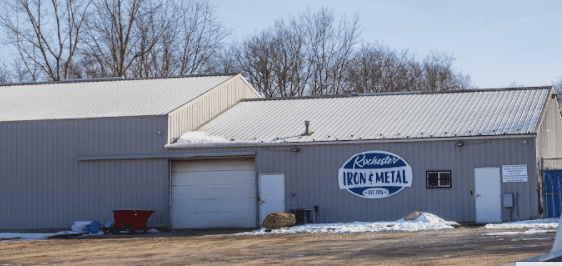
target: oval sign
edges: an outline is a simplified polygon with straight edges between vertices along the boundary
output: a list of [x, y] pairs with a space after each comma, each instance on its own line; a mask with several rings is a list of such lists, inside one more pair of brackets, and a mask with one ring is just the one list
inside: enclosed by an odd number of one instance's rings
[[412, 173], [411, 166], [403, 159], [399, 156], [395, 154], [383, 151], [369, 151], [357, 154], [348, 159], [339, 170], [338, 178], [340, 189], [346, 189], [351, 193], [356, 196], [369, 199], [376, 199], [385, 198], [396, 194], [406, 187], [410, 187], [412, 183]]

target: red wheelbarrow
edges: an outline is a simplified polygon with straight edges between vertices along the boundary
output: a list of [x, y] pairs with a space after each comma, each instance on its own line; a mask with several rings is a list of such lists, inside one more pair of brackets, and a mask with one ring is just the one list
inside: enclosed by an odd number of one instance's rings
[[136, 230], [141, 230], [145, 233], [147, 232], [148, 228], [146, 224], [149, 218], [154, 211], [152, 210], [113, 210], [115, 223], [114, 226], [110, 230], [110, 232], [115, 233], [126, 230], [130, 232]]

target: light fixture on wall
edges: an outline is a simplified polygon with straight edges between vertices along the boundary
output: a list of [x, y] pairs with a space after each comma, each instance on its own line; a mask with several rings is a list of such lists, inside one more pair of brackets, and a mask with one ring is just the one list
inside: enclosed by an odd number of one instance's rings
[[464, 143], [459, 141], [460, 142], [456, 142], [456, 146], [460, 147], [464, 145]]
[[295, 152], [300, 152], [301, 149], [298, 147], [293, 147], [295, 148], [291, 148], [291, 151], [297, 153]]

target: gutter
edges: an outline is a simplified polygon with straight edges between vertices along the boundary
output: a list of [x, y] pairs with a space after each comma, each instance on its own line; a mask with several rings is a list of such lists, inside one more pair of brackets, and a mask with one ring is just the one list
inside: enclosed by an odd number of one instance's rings
[[173, 154], [175, 153], [148, 154], [126, 155], [119, 155], [97, 156], [79, 156], [76, 161], [88, 161], [111, 160], [136, 160], [159, 159], [174, 159], [172, 160], [191, 159], [201, 158], [218, 157], [222, 158], [229, 157], [253, 157], [258, 153], [254, 151], [247, 151], [243, 152], [217, 152], [195, 153], [181, 153]]
[[400, 143], [423, 142], [446, 141], [459, 141], [482, 140], [507, 139], [524, 138], [530, 138], [528, 137], [536, 138], [537, 134], [533, 133], [531, 134], [505, 135], [484, 136], [464, 137], [430, 138], [397, 139], [351, 140], [329, 141], [294, 142], [281, 142], [277, 143], [269, 142], [244, 142], [204, 143], [193, 144], [185, 143], [179, 143], [167, 144], [163, 147], [166, 149], [177, 149], [200, 148], [218, 148], [251, 147], [251, 148], [260, 147], [289, 146], [329, 145], [363, 144]]

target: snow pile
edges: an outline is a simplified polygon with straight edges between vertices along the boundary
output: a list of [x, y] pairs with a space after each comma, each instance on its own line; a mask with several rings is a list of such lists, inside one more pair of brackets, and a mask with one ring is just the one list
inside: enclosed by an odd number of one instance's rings
[[545, 219], [529, 220], [513, 222], [497, 224], [489, 224], [485, 225], [485, 229], [515, 229], [538, 228], [558, 228], [558, 225], [561, 219], [557, 218], [551, 218], [549, 219]]
[[[452, 224], [459, 224], [455, 222], [446, 221], [443, 219], [435, 215], [430, 213], [422, 212], [422, 213], [419, 217], [412, 221], [417, 222], [419, 222], [437, 224], [445, 223]], [[401, 219], [396, 222], [402, 222], [400, 223], [408, 222], [403, 219]]]
[[217, 136], [212, 136], [208, 135], [204, 132], [188, 132], [184, 134], [177, 140], [177, 143], [197, 144], [202, 143], [218, 143], [231, 142], [225, 138]]
[[456, 225], [459, 223], [444, 220], [441, 218], [433, 214], [424, 212], [419, 217], [414, 220], [408, 221], [401, 219], [394, 222], [364, 222], [342, 223], [331, 223], [309, 224], [274, 230], [267, 233], [265, 227], [251, 232], [239, 233], [242, 235], [279, 234], [310, 233], [348, 233], [371, 232], [400, 231], [410, 231], [431, 230], [435, 230], [453, 228], [452, 225]]

